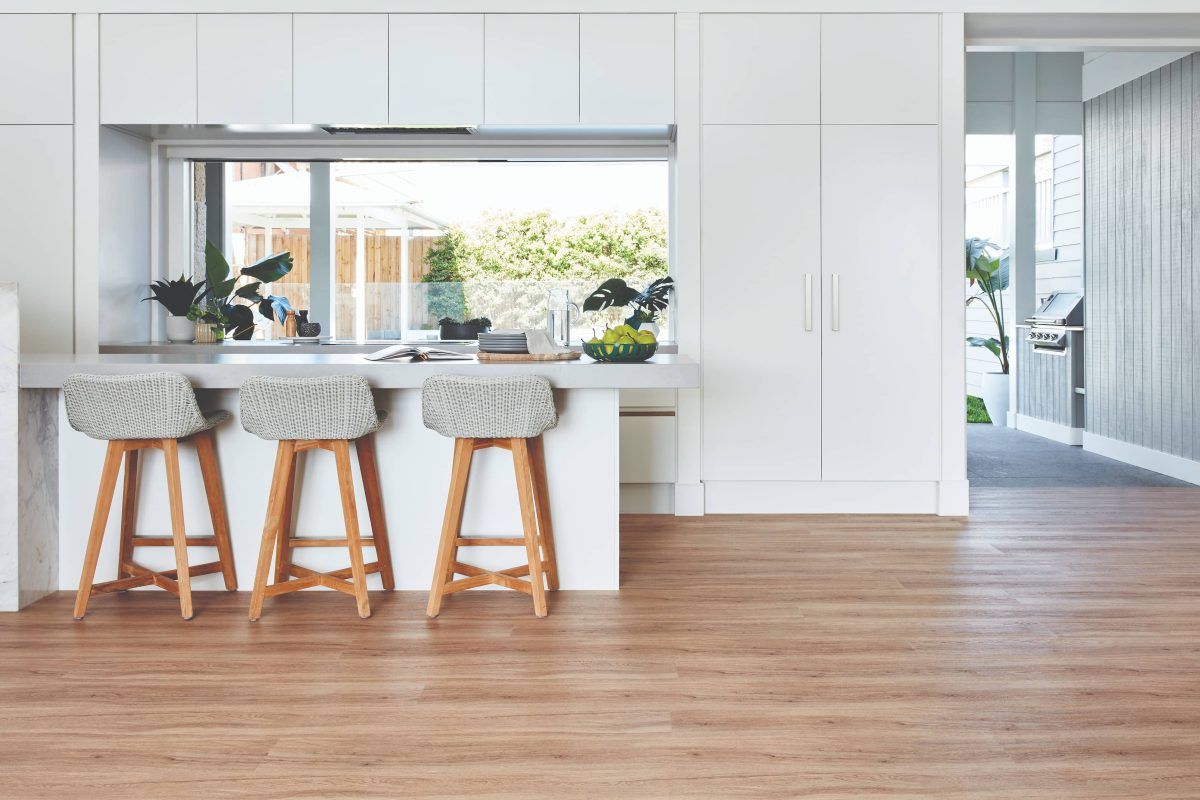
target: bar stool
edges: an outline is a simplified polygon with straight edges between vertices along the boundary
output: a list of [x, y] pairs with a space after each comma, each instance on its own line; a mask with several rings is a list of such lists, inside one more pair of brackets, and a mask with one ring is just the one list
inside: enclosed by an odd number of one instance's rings
[[[427, 612], [430, 617], [438, 616], [444, 595], [491, 584], [532, 595], [535, 615], [544, 618], [548, 613], [543, 575], [549, 589], [557, 589], [559, 584], [550, 511], [542, 433], [558, 424], [550, 382], [541, 376], [485, 377], [444, 375], [429, 377], [423, 385], [422, 401], [424, 426], [455, 440], [451, 480]], [[520, 537], [462, 536], [461, 527], [469, 473], [474, 451], [494, 447], [512, 452], [523, 531]], [[458, 561], [459, 546], [518, 546], [526, 549], [527, 564], [494, 572]], [[519, 580], [528, 574], [529, 581]]]
[[[71, 428], [108, 443], [74, 611], [75, 620], [84, 618], [91, 595], [122, 591], [151, 583], [178, 596], [183, 619], [193, 618], [190, 578], [221, 571], [227, 591], [237, 589], [226, 511], [215, 452], [213, 428], [230, 417], [227, 411], [201, 412], [189, 380], [181, 374], [163, 372], [137, 375], [71, 375], [64, 383], [65, 406]], [[164, 455], [172, 530], [171, 537], [135, 535], [140, 450], [160, 449]], [[212, 536], [186, 536], [184, 522], [178, 451], [180, 441], [195, 442], [213, 528]], [[117, 580], [94, 584], [96, 566], [123, 457], [125, 469], [120, 529], [121, 533]], [[156, 572], [134, 562], [133, 549], [148, 546], [174, 546], [176, 570]], [[219, 560], [190, 567], [187, 547], [216, 547]]]
[[[245, 430], [263, 439], [279, 441], [249, 615], [251, 622], [260, 619], [264, 598], [315, 586], [332, 588], [355, 597], [360, 618], [370, 617], [366, 575], [379, 572], [386, 590], [395, 589], [386, 522], [383, 514], [374, 436], [387, 415], [376, 410], [368, 381], [358, 376], [334, 376], [298, 379], [258, 376], [243, 382], [240, 392], [241, 421]], [[293, 535], [293, 511], [295, 503], [296, 453], [315, 449], [331, 451], [335, 458], [346, 534], [345, 538], [298, 538]], [[325, 574], [292, 563], [292, 549], [298, 547], [342, 547], [348, 548], [351, 566]], [[372, 531], [371, 538], [361, 538], [349, 450], [350, 442], [355, 444]], [[363, 547], [374, 547], [377, 560], [364, 564]], [[266, 583], [274, 553], [274, 583]]]

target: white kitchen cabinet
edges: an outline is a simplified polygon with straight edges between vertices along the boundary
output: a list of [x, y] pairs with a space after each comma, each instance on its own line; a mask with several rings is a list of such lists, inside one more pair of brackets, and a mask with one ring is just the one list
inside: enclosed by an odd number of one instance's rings
[[823, 444], [822, 477], [828, 481], [937, 480], [940, 469], [939, 156], [939, 135], [937, 126], [847, 126], [823, 126], [821, 175], [823, 280], [826, 321], [822, 337]]
[[73, 120], [73, 39], [71, 14], [5, 14], [0, 16], [0, 124], [70, 124]]
[[674, 16], [669, 14], [582, 14], [579, 20], [579, 122], [593, 124], [668, 124], [674, 122]]
[[821, 99], [820, 46], [822, 17], [812, 14], [721, 14], [703, 14], [701, 22], [702, 92], [702, 118], [706, 124], [807, 124], [820, 122]]
[[676, 479], [676, 432], [673, 411], [669, 415], [622, 410], [619, 422], [619, 475], [621, 484], [673, 484]]
[[579, 16], [575, 14], [490, 14], [485, 16], [485, 123], [504, 125], [540, 125], [573, 124], [579, 122]]
[[197, 120], [197, 83], [196, 14], [103, 14], [100, 19], [100, 120], [102, 124], [194, 124]]
[[819, 126], [771, 125], [705, 125], [702, 134], [702, 213], [703, 313], [702, 360], [704, 395], [703, 432], [703, 480], [805, 481], [821, 479], [821, 309], [819, 300], [821, 265], [821, 134]]
[[936, 124], [939, 118], [940, 74], [940, 27], [938, 14], [832, 14], [821, 17], [821, 121], [826, 124]]
[[293, 80], [294, 91], [293, 118], [296, 123], [380, 125], [388, 123], [388, 17], [383, 14], [315, 14], [299, 13], [294, 15]]
[[200, 14], [197, 19], [198, 93], [198, 121], [202, 124], [222, 124], [235, 123], [278, 124], [292, 122], [292, 14]]
[[484, 19], [482, 14], [394, 14], [389, 16], [389, 122], [400, 125], [478, 125], [483, 121], [484, 85]]
[[21, 352], [30, 353], [71, 353], [74, 348], [71, 307], [71, 289], [74, 284], [73, 220], [74, 216], [73, 173], [73, 128], [66, 125], [0, 125], [0, 185], [7, 190], [0, 193], [0, 242], [4, 242], [4, 255], [0, 259], [0, 282], [16, 282], [19, 286]]

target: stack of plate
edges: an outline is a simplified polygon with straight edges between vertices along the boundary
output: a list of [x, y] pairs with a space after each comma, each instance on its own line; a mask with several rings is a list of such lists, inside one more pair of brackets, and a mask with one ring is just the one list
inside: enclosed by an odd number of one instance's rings
[[489, 353], [496, 353], [523, 354], [528, 353], [528, 349], [526, 337], [524, 331], [497, 331], [490, 333], [481, 333], [478, 340], [480, 352]]

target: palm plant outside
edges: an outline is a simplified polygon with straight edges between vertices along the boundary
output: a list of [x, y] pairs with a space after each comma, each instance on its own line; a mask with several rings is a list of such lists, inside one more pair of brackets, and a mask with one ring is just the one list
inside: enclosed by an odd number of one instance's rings
[[1009, 338], [1007, 334], [1003, 293], [1009, 286], [1009, 268], [1003, 261], [1000, 247], [990, 240], [972, 237], [965, 242], [965, 274], [971, 286], [979, 290], [966, 299], [966, 306], [977, 303], [983, 306], [988, 312], [996, 326], [997, 335], [993, 337], [967, 336], [966, 340], [971, 346], [984, 347], [994, 354], [1000, 362], [1002, 374], [1008, 374], [1010, 369], [1009, 352]]

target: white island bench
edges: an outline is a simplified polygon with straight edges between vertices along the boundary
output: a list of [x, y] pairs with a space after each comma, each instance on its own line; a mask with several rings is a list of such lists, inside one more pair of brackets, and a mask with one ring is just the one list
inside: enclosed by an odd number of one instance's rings
[[[428, 376], [441, 373], [488, 375], [538, 374], [547, 377], [555, 388], [560, 424], [546, 435], [546, 454], [562, 589], [618, 589], [619, 577], [619, 389], [692, 388], [699, 386], [699, 366], [687, 357], [660, 354], [643, 364], [598, 364], [586, 358], [572, 362], [485, 364], [476, 361], [429, 363], [370, 362], [357, 354], [202, 354], [22, 356], [19, 366], [21, 406], [17, 453], [21, 476], [20, 501], [12, 509], [19, 591], [0, 599], [0, 609], [16, 610], [50, 591], [76, 588], [106, 444], [70, 430], [61, 404], [61, 384], [71, 373], [124, 374], [163, 371], [182, 373], [190, 379], [204, 409], [225, 408], [235, 416], [217, 431], [217, 449], [230, 520], [239, 588], [250, 588], [273, 464], [274, 446], [243, 431], [238, 420], [238, 386], [251, 375], [304, 376], [355, 374], [367, 377], [389, 419], [378, 437], [380, 470], [398, 590], [428, 590], [449, 479], [452, 443], [423, 427], [419, 387]], [[511, 459], [502, 451], [484, 451], [476, 457], [464, 530], [494, 534], [520, 530]], [[332, 459], [307, 453], [296, 535], [339, 534], [342, 523]], [[138, 529], [142, 535], [164, 535], [170, 528], [161, 456], [155, 453], [142, 469]], [[188, 451], [182, 455], [185, 517], [189, 533], [207, 533], [211, 528], [196, 459]], [[112, 513], [97, 573], [99, 580], [116, 573], [118, 513]], [[305, 548], [296, 560], [314, 569], [337, 569], [346, 555], [334, 549]], [[493, 547], [470, 553], [468, 560], [491, 569], [521, 562], [523, 554]], [[170, 568], [170, 547], [138, 551], [151, 568]], [[220, 589], [220, 575], [196, 577], [193, 589]]]

